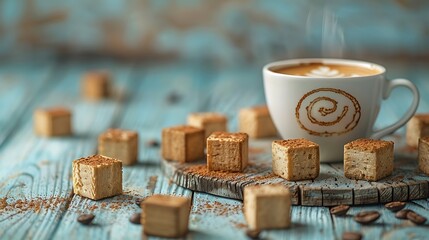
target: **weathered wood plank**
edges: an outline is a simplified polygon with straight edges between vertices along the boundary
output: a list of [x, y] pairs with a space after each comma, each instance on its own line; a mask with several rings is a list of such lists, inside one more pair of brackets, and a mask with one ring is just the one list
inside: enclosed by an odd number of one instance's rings
[[406, 183], [400, 182], [392, 182], [391, 185], [393, 193], [392, 197], [392, 201], [407, 201], [408, 199], [408, 186]]
[[[332, 175], [336, 175], [335, 176], [332, 182], [331, 180], [331, 185], [336, 187], [341, 186], [346, 189], [352, 190], [352, 203], [357, 205], [362, 204], [378, 203], [378, 193], [371, 184], [365, 181], [351, 181], [347, 180], [344, 176], [343, 163], [331, 163], [326, 165], [326, 169], [330, 171]], [[343, 204], [350, 205], [349, 200], [347, 203], [347, 199], [345, 199]], [[344, 185], [345, 181], [349, 183]]]
[[0, 146], [4, 145], [3, 144], [20, 122], [21, 121], [26, 121], [22, 119], [22, 115], [35, 99], [39, 98], [42, 94], [38, 94], [46, 89], [50, 88], [49, 80], [51, 80], [53, 76], [55, 67], [55, 63], [46, 61], [35, 63], [31, 62], [11, 63], [3, 63], [0, 67]]
[[372, 184], [377, 188], [379, 196], [379, 203], [385, 203], [393, 201], [393, 191], [392, 187], [388, 184], [382, 183], [376, 184], [378, 185]]
[[364, 235], [364, 239], [379, 239], [381, 230], [384, 226], [384, 217], [382, 216], [380, 220], [373, 224], [367, 226], [361, 225], [353, 220], [353, 216], [361, 211], [366, 210], [373, 210], [380, 211], [382, 207], [371, 205], [373, 206], [359, 206], [351, 207], [346, 216], [332, 216], [335, 232], [336, 239], [342, 239], [342, 234], [347, 231], [355, 231], [360, 232]]
[[191, 233], [186, 237], [189, 239], [246, 239], [245, 233], [246, 229], [246, 222], [242, 210], [242, 202], [225, 198], [216, 197], [203, 193], [196, 193], [195, 192], [190, 221]]
[[351, 189], [342, 189], [340, 188], [336, 189], [326, 188], [322, 188], [323, 207], [324, 206], [334, 206], [342, 204], [351, 205], [353, 204], [353, 190]]
[[[159, 167], [159, 148], [147, 148], [144, 142], [149, 139], [160, 139], [160, 128], [184, 122], [189, 111], [218, 111], [226, 113], [230, 117], [229, 128], [235, 132], [237, 125], [236, 115], [239, 108], [263, 102], [260, 74], [260, 70], [256, 68], [244, 74], [241, 68], [223, 70], [219, 73], [203, 67], [179, 66], [142, 68], [134, 73], [132, 87], [126, 88], [129, 79], [128, 70], [122, 73], [121, 67], [112, 66], [112, 70], [121, 78], [119, 85], [128, 90], [127, 98], [117, 101], [107, 101], [98, 104], [82, 102], [78, 94], [78, 73], [67, 72], [51, 85], [48, 93], [30, 102], [26, 110], [18, 114], [22, 120], [17, 124], [16, 131], [0, 150], [0, 198], [9, 195], [8, 203], [21, 199], [33, 200], [38, 197], [45, 199], [53, 198], [58, 203], [51, 203], [37, 211], [8, 212], [5, 216], [0, 209], [0, 238], [68, 238], [72, 236], [99, 239], [112, 238], [116, 239], [141, 238], [141, 226], [130, 224], [127, 217], [140, 209], [131, 201], [155, 193], [162, 193], [192, 196], [192, 192], [178, 186], [162, 176]], [[124, 168], [124, 180], [125, 192], [123, 196], [96, 202], [71, 195], [70, 170], [70, 160], [95, 152], [97, 134], [109, 126], [137, 129], [141, 135], [139, 165]], [[363, 231], [366, 239], [403, 239], [407, 236], [427, 236], [425, 227], [411, 227], [407, 221], [396, 220], [392, 214], [380, 206], [352, 207], [348, 217], [342, 218], [332, 217], [333, 223], [329, 223], [330, 217], [328, 208], [294, 206], [292, 211], [293, 229], [263, 232], [261, 236], [265, 238], [278, 239], [332, 238], [340, 239], [343, 231], [356, 230]], [[229, 236], [244, 240], [245, 222], [241, 212], [236, 210], [242, 203], [201, 193], [195, 193], [190, 225], [191, 231], [187, 238], [223, 238]], [[75, 138], [57, 139], [40, 139], [32, 136], [31, 109], [60, 100], [74, 108], [79, 118], [88, 118], [77, 126]], [[357, 181], [347, 187], [345, 191], [335, 194], [321, 186], [319, 195], [336, 197], [332, 203], [347, 200], [350, 195], [349, 187], [353, 190], [354, 204], [360, 204], [377, 201], [381, 191], [380, 201], [390, 201], [393, 196], [393, 188], [387, 184], [392, 179], [376, 183]], [[427, 196], [427, 176], [414, 171], [416, 166], [403, 159], [402, 170], [414, 173], [397, 180], [408, 183], [408, 198]], [[229, 192], [241, 194], [240, 189], [249, 184], [258, 184], [269, 178], [272, 183], [283, 180], [272, 176], [270, 171], [265, 165], [261, 178], [254, 174], [244, 181], [231, 181]], [[360, 226], [349, 217], [361, 210], [379, 209], [383, 215], [376, 225]], [[86, 228], [76, 223], [76, 216], [83, 211], [92, 211], [97, 215], [95, 227]], [[205, 203], [213, 204], [217, 201], [233, 208], [231, 216], [224, 216], [212, 208], [202, 209]], [[428, 200], [417, 200], [406, 207], [422, 212], [427, 218]], [[326, 174], [321, 176], [325, 181], [328, 177], [335, 186], [331, 171], [341, 171], [342, 166], [334, 164], [326, 167]], [[178, 103], [170, 104], [164, 99], [170, 92], [175, 92], [182, 97]], [[288, 183], [293, 189], [295, 204], [299, 204], [300, 187], [295, 183]], [[381, 118], [381, 126], [385, 126], [385, 119], [395, 119], [397, 112], [390, 110]], [[418, 85], [424, 89], [429, 88], [422, 76]], [[259, 157], [269, 160], [269, 152], [263, 151]], [[415, 152], [405, 155], [415, 161]], [[424, 110], [428, 106], [425, 102], [419, 109]], [[242, 92], [236, 92], [241, 86], [245, 86]], [[105, 119], [111, 115], [118, 116], [113, 119]], [[82, 71], [90, 66], [79, 66]], [[180, 185], [189, 179], [184, 178]]]
[[350, 205], [354, 204], [353, 197], [353, 187], [348, 184], [344, 184], [348, 182], [344, 177], [343, 169], [342, 168], [342, 164], [336, 164], [337, 167], [333, 167], [334, 164], [321, 164], [320, 169], [320, 176], [317, 181], [317, 183], [312, 185], [317, 186], [322, 188], [323, 206], [331, 206], [343, 204]]
[[261, 68], [257, 67], [241, 66], [223, 68], [221, 72], [217, 70], [211, 74], [213, 75], [209, 84], [202, 89], [207, 96], [204, 101], [198, 106], [198, 111], [216, 111], [225, 113], [228, 117], [228, 126], [229, 130], [234, 132], [238, 130], [238, 111], [242, 108], [265, 103], [265, 99], [263, 89], [263, 84], [261, 74]]
[[314, 187], [302, 186], [301, 188], [300, 186], [301, 193], [300, 198], [301, 202], [301, 205], [306, 206], [323, 206], [323, 197], [322, 188], [320, 187]]
[[[55, 233], [54, 238], [63, 238], [69, 236], [92, 236], [96, 239], [102, 239], [107, 238], [120, 239], [141, 238], [142, 228], [129, 222], [128, 218], [134, 213], [141, 210], [133, 202], [138, 198], [142, 198], [158, 193], [179, 195], [192, 197], [192, 191], [178, 186], [163, 176], [159, 166], [159, 148], [146, 146], [146, 141], [152, 138], [159, 139], [162, 126], [163, 127], [182, 123], [188, 113], [196, 108], [196, 103], [192, 101], [193, 94], [199, 94], [194, 83], [200, 82], [200, 72], [181, 66], [173, 65], [137, 70], [134, 74], [134, 86], [132, 86], [127, 105], [122, 112], [120, 118], [115, 127], [135, 130], [139, 132], [139, 160], [137, 165], [124, 167], [123, 174], [124, 195], [99, 201], [94, 201], [77, 196], [73, 197], [70, 207]], [[97, 216], [98, 229], [81, 226], [75, 222], [80, 212], [92, 210]], [[168, 96], [173, 92], [181, 96], [179, 101], [174, 104], [167, 102]], [[154, 106], [154, 102], [160, 104]]]
[[[71, 197], [70, 168], [71, 160], [93, 153], [95, 149], [97, 135], [111, 125], [120, 106], [120, 102], [111, 100], [94, 103], [86, 102], [80, 99], [78, 83], [82, 72], [90, 66], [71, 64], [63, 66], [60, 70], [65, 74], [52, 82], [54, 85], [51, 90], [44, 93], [42, 98], [35, 101], [23, 115], [27, 120], [23, 122], [18, 131], [6, 144], [0, 152], [0, 183], [0, 198], [6, 201], [8, 207], [0, 209], [7, 214], [1, 214], [0, 227], [0, 238], [21, 239], [30, 238], [43, 239], [52, 237], [52, 233], [57, 229], [57, 223], [67, 208]], [[74, 136], [61, 138], [40, 138], [33, 135], [31, 118], [33, 109], [40, 106], [46, 106], [60, 103], [73, 108], [74, 124]], [[120, 85], [126, 85], [129, 68], [126, 67], [116, 73], [116, 82]], [[14, 228], [19, 221], [19, 232]]]
[[292, 226], [290, 229], [282, 230], [272, 230], [264, 232], [262, 235], [263, 238], [272, 239], [335, 239], [334, 235], [333, 224], [330, 216], [329, 209], [325, 207], [315, 207], [297, 206], [292, 207]]
[[379, 197], [378, 199], [379, 193], [379, 192], [377, 188], [373, 188], [365, 187], [363, 188], [353, 189], [353, 195], [354, 193], [353, 202], [355, 205], [368, 204], [374, 204], [379, 202]]

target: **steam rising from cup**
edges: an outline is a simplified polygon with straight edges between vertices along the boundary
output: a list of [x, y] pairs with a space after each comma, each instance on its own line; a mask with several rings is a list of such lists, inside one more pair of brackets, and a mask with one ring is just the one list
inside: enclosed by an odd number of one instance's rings
[[327, 7], [322, 10], [318, 9], [313, 9], [310, 11], [306, 21], [306, 35], [310, 36], [315, 34], [311, 32], [315, 29], [321, 29], [321, 53], [322, 57], [343, 58], [343, 54], [345, 45], [344, 37], [344, 33], [342, 28], [338, 22], [337, 16], [331, 11]]

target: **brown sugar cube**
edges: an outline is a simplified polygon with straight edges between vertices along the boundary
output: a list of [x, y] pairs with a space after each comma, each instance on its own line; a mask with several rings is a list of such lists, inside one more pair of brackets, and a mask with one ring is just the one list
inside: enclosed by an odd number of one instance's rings
[[429, 137], [422, 137], [421, 139], [420, 137], [418, 148], [418, 155], [419, 169], [424, 173], [427, 175], [429, 175]]
[[34, 114], [34, 130], [37, 135], [49, 137], [50, 136], [58, 136], [71, 135], [72, 131], [71, 126], [71, 112], [69, 109], [62, 107], [55, 107], [53, 108], [41, 109], [37, 109]]
[[368, 139], [360, 139], [347, 143], [344, 147], [344, 172], [346, 177], [350, 179], [373, 181], [377, 181], [392, 174], [393, 170], [394, 150], [394, 144], [392, 141], [388, 141]]
[[277, 136], [277, 131], [275, 126], [272, 120], [267, 106], [257, 106], [249, 108], [241, 109], [239, 113], [239, 131], [247, 133], [252, 138], [260, 138]]
[[138, 150], [138, 133], [134, 131], [123, 130], [119, 129], [108, 129], [107, 131], [101, 134], [98, 139], [98, 154], [121, 160], [124, 165], [132, 165], [137, 162]]
[[87, 73], [83, 76], [82, 83], [82, 91], [83, 95], [86, 99], [93, 100], [98, 100], [109, 97], [110, 87], [110, 76], [107, 72], [103, 71], [92, 71]]
[[429, 114], [415, 114], [407, 124], [406, 129], [406, 140], [408, 145], [412, 147], [417, 148], [419, 143], [419, 138], [427, 136], [429, 136]]
[[232, 172], [242, 172], [246, 167], [248, 163], [248, 135], [245, 133], [237, 133], [217, 132], [213, 132], [207, 139], [207, 165], [209, 171], [216, 171], [216, 170]]
[[277, 140], [272, 142], [272, 169], [275, 174], [287, 180], [291, 181], [310, 180], [318, 177], [320, 168], [319, 151], [319, 145], [306, 139], [290, 139], [288, 140]]
[[189, 126], [182, 125], [163, 129], [162, 134], [162, 144], [161, 149], [163, 158], [169, 160], [173, 160], [181, 162], [187, 162], [196, 160], [204, 158], [205, 139], [204, 130], [200, 128]]
[[141, 218], [141, 222], [143, 226], [143, 233], [147, 235], [152, 235], [162, 237], [172, 237], [170, 238], [182, 237], [186, 235], [188, 231], [188, 225], [190, 212], [191, 202], [190, 198], [164, 195], [152, 195], [144, 200], [141, 204], [142, 211]]
[[225, 115], [219, 113], [209, 112], [201, 112], [199, 113], [193, 113], [189, 115], [187, 121], [188, 125], [196, 127], [203, 128], [205, 131], [205, 137], [207, 138], [212, 133], [216, 131], [227, 131], [227, 119]]
[[116, 159], [100, 155], [95, 155], [78, 159], [73, 161], [72, 167], [73, 189], [75, 194], [95, 200], [97, 200], [122, 194], [122, 162]]
[[283, 185], [275, 184], [265, 185], [248, 186], [244, 188], [244, 205], [243, 209], [246, 220], [250, 229], [257, 230], [283, 228], [288, 228], [291, 224], [291, 195], [289, 189]]

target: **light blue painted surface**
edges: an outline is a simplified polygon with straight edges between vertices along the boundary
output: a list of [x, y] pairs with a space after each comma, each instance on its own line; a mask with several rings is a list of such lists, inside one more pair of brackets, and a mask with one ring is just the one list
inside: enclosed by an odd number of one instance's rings
[[106, 55], [138, 57], [148, 59], [170, 56], [196, 60], [207, 59], [229, 63], [250, 61], [265, 62], [278, 59], [306, 56], [338, 57], [345, 56], [360, 58], [371, 56], [414, 56], [427, 57], [429, 53], [428, 37], [429, 17], [429, 3], [423, 0], [405, 1], [378, 0], [342, 1], [281, 0], [263, 1], [193, 1], [183, 0], [169, 1], [149, 0], [135, 1], [129, 0], [120, 2], [111, 0], [101, 2], [85, 0], [74, 1], [34, 0], [19, 1], [13, 0], [3, 0], [0, 4], [0, 57], [19, 55], [73, 54], [86, 53]]
[[52, 71], [54, 67], [54, 64], [50, 65], [35, 63], [28, 63], [20, 65], [4, 63], [0, 71], [0, 94], [2, 95], [0, 103], [0, 147], [21, 120], [23, 122], [22, 115], [26, 109], [30, 106], [31, 102], [34, 98], [40, 98], [36, 95], [43, 91], [43, 87], [47, 87], [47, 80], [52, 77]]
[[[237, 130], [237, 113], [240, 108], [264, 102], [259, 66], [223, 68], [200, 64], [120, 64], [112, 62], [86, 63], [73, 62], [60, 64], [45, 62], [34, 68], [23, 65], [5, 65], [0, 67], [0, 73], [11, 72], [19, 77], [8, 89], [5, 81], [0, 81], [1, 91], [7, 94], [0, 94], [0, 106], [8, 106], [12, 98], [23, 103], [9, 113], [1, 115], [0, 129], [7, 129], [11, 121], [17, 121], [12, 134], [7, 135], [0, 149], [0, 198], [8, 196], [10, 201], [23, 198], [30, 199], [55, 196], [63, 199], [57, 207], [43, 208], [38, 213], [31, 211], [0, 211], [0, 239], [61, 239], [76, 238], [109, 239], [140, 239], [142, 228], [128, 222], [128, 217], [140, 209], [132, 202], [137, 198], [157, 193], [182, 195], [193, 198], [189, 239], [245, 239], [245, 221], [241, 211], [242, 202], [190, 191], [177, 186], [163, 176], [159, 167], [159, 149], [146, 147], [145, 141], [152, 138], [159, 139], [161, 128], [185, 122], [188, 113], [194, 111], [218, 111], [226, 113], [230, 119], [230, 130]], [[95, 152], [97, 135], [109, 127], [118, 127], [138, 130], [140, 137], [139, 163], [135, 166], [124, 168], [124, 187], [125, 195], [96, 202], [73, 195], [70, 176], [72, 160]], [[354, 214], [362, 210], [376, 209], [382, 212], [382, 218], [374, 225], [363, 227], [353, 221], [350, 215], [344, 218], [330, 217], [329, 208], [294, 206], [292, 212], [293, 228], [287, 230], [263, 231], [262, 237], [270, 239], [340, 239], [343, 232], [353, 230], [362, 231], [367, 239], [405, 239], [411, 236], [427, 236], [427, 227], [417, 227], [397, 219], [380, 205], [352, 207], [349, 214]], [[73, 109], [75, 137], [44, 139], [33, 135], [31, 118], [33, 110], [37, 107], [54, 105], [54, 103], [69, 106]], [[79, 79], [84, 70], [104, 67], [111, 70], [122, 97], [93, 104], [82, 100], [79, 95]], [[419, 109], [421, 113], [429, 110], [427, 93], [429, 89], [426, 78], [429, 74], [425, 64], [412, 67], [402, 64], [392, 64], [391, 76], [408, 76], [420, 87], [423, 102]], [[401, 99], [407, 97], [407, 92], [398, 90], [399, 98], [386, 102], [378, 123], [383, 125], [406, 109], [407, 102]], [[76, 219], [80, 212], [93, 212], [97, 215], [94, 226], [88, 228], [77, 223]], [[424, 216], [429, 217], [429, 205], [427, 199], [410, 202], [407, 207], [422, 212]], [[183, 97], [177, 104], [168, 104], [165, 97], [174, 91]], [[31, 76], [38, 76], [38, 81], [28, 82]], [[216, 206], [215, 201], [220, 203], [213, 209], [207, 208], [207, 204]]]

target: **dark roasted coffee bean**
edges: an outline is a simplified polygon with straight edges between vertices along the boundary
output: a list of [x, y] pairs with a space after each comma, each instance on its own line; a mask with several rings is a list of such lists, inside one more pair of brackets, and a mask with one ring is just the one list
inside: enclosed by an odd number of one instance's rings
[[159, 147], [160, 145], [160, 144], [157, 140], [153, 139], [149, 140], [146, 142], [147, 143], [145, 144], [149, 147]]
[[130, 222], [134, 224], [141, 224], [141, 213], [136, 213], [132, 215], [129, 219]]
[[141, 205], [142, 199], [139, 198], [135, 200], [135, 204], [139, 207], [141, 207]]
[[344, 232], [342, 236], [342, 240], [361, 240], [362, 238], [362, 234], [358, 232]]
[[396, 202], [391, 202], [384, 205], [387, 209], [393, 212], [396, 212], [403, 209], [405, 207], [406, 203], [404, 202], [394, 201]]
[[355, 221], [361, 224], [369, 224], [374, 222], [380, 217], [380, 213], [376, 211], [365, 211], [358, 213], [354, 218]]
[[87, 225], [91, 224], [91, 223], [95, 217], [95, 215], [91, 214], [83, 214], [78, 217], [77, 221], [82, 224]]
[[399, 219], [407, 219], [407, 215], [410, 211], [411, 212], [413, 211], [408, 209], [405, 209], [401, 210], [397, 212], [396, 211], [395, 217]]
[[409, 220], [414, 223], [418, 225], [420, 225], [424, 224], [427, 220], [428, 219], [424, 217], [419, 214], [412, 211], [408, 212], [406, 216], [408, 220]]
[[340, 205], [335, 207], [334, 207], [330, 209], [330, 213], [336, 216], [342, 216], [346, 215], [348, 211], [350, 208], [350, 206], [346, 205]]
[[249, 229], [246, 231], [246, 235], [251, 239], [259, 239], [260, 232], [259, 230], [255, 230]]

